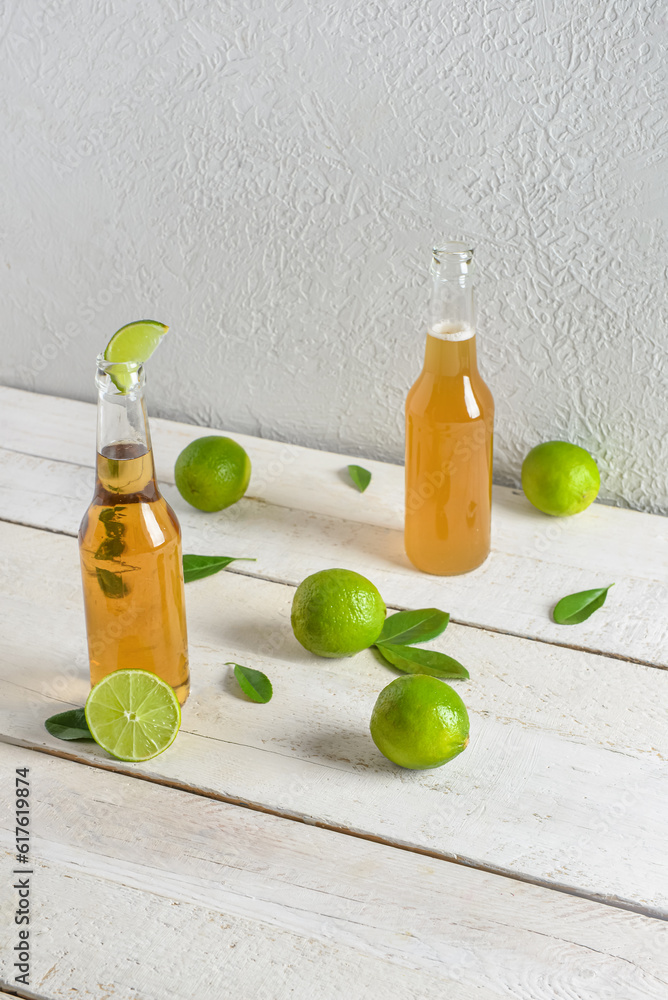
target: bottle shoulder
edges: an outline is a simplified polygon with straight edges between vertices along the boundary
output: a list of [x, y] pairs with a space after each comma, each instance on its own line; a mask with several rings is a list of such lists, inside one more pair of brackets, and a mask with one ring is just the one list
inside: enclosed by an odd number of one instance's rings
[[455, 375], [442, 375], [427, 371], [423, 371], [409, 391], [406, 401], [406, 412], [408, 416], [429, 416], [440, 421], [464, 421], [482, 418], [488, 420], [494, 417], [494, 403], [492, 393], [479, 372], [475, 370]]
[[82, 547], [94, 547], [102, 558], [131, 557], [133, 551], [157, 551], [165, 546], [180, 545], [181, 535], [179, 523], [174, 512], [163, 497], [159, 494], [151, 500], [137, 499], [130, 503], [117, 502], [112, 505], [100, 505], [95, 498], [85, 513], [79, 529], [79, 542]]

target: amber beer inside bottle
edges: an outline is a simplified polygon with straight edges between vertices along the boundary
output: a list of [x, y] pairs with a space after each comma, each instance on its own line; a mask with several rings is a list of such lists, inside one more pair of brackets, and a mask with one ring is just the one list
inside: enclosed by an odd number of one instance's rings
[[481, 564], [490, 552], [492, 456], [494, 405], [492, 397], [477, 368], [472, 273], [473, 252], [465, 243], [447, 243], [433, 251], [431, 312], [422, 372], [408, 394], [406, 405], [406, 486], [405, 549], [410, 560], [419, 570], [436, 575], [452, 575], [468, 572]]
[[114, 670], [125, 668], [150, 670], [171, 685], [182, 705], [189, 694], [189, 677], [180, 530], [176, 516], [160, 493], [156, 482], [149, 433], [142, 394], [143, 374], [138, 368], [135, 389], [119, 391], [100, 361], [97, 382], [100, 393], [98, 408], [98, 446], [95, 494], [80, 526], [79, 539], [91, 678], [92, 685]]

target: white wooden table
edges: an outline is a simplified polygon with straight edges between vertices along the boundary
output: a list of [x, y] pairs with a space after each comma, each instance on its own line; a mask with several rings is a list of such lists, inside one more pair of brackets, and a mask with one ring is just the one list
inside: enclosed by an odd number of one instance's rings
[[[447, 998], [451, 1000], [630, 1000], [668, 997], [667, 735], [668, 677], [668, 519], [596, 505], [575, 519], [555, 520], [539, 515], [516, 490], [495, 490], [493, 554], [481, 569], [463, 578], [437, 579], [416, 573], [402, 554], [402, 468], [364, 461], [374, 478], [363, 496], [341, 474], [350, 458], [237, 435], [253, 460], [250, 494], [229, 511], [205, 515], [187, 506], [173, 486], [173, 460], [203, 428], [151, 420], [158, 477], [182, 524], [185, 552], [256, 557], [186, 588], [193, 689], [173, 748], [143, 765], [117, 763], [93, 744], [58, 742], [43, 729], [46, 716], [83, 703], [89, 688], [76, 533], [94, 482], [95, 418], [92, 405], [0, 388], [0, 705], [3, 865], [0, 988], [23, 997], [164, 1000], [323, 998]], [[377, 694], [395, 675], [367, 651], [352, 659], [324, 660], [308, 655], [292, 636], [288, 615], [295, 585], [309, 573], [330, 565], [355, 569], [375, 581], [390, 608], [437, 606], [452, 613], [452, 624], [433, 645], [467, 664], [472, 680], [456, 684], [471, 713], [471, 742], [466, 752], [440, 769], [418, 773], [399, 770], [376, 751], [367, 721]], [[32, 892], [30, 985], [16, 984], [12, 965], [16, 931], [14, 775], [30, 767]], [[616, 582], [604, 608], [582, 626], [558, 627], [548, 611], [563, 594]], [[274, 699], [265, 706], [244, 701], [224, 664], [231, 660], [264, 670], [274, 683]]]

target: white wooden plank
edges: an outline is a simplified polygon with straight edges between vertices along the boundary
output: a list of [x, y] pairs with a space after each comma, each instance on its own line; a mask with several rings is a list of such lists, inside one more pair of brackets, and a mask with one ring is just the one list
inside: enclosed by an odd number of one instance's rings
[[[621, 576], [604, 562], [614, 561], [615, 550], [600, 536], [602, 559], [589, 562], [594, 569], [546, 563], [520, 555], [493, 553], [485, 565], [474, 573], [454, 578], [436, 578], [411, 570], [405, 557], [401, 532], [340, 518], [322, 516], [246, 498], [225, 512], [204, 515], [186, 504], [174, 486], [163, 484], [163, 491], [178, 514], [183, 531], [185, 550], [201, 553], [256, 556], [258, 562], [240, 564], [235, 571], [296, 585], [308, 574], [330, 566], [345, 566], [367, 575], [378, 586], [390, 607], [442, 606], [451, 612], [454, 620], [526, 636], [666, 666], [668, 630], [668, 585], [628, 574]], [[91, 469], [15, 453], [0, 449], [0, 518], [75, 535], [91, 494]], [[604, 610], [579, 626], [556, 626], [550, 619], [550, 610], [560, 595], [616, 582]], [[513, 515], [508, 490], [497, 489], [497, 510]], [[668, 519], [652, 518], [662, 526]], [[554, 530], [568, 530], [559, 522]], [[595, 511], [612, 509], [596, 506]]]
[[[5, 745], [0, 754], [3, 787], [10, 785], [16, 767], [29, 766], [32, 787], [34, 890], [32, 991], [54, 1000], [75, 991], [93, 997], [191, 998], [237, 998], [330, 997], [451, 998], [455, 1000], [562, 1000], [661, 998], [668, 984], [667, 931], [665, 922], [489, 874], [281, 819]], [[11, 853], [13, 830], [9, 818], [2, 814], [2, 845]]]
[[[556, 596], [613, 582], [613, 571], [588, 571], [575, 567], [551, 566], [548, 574], [553, 596], [547, 599], [544, 564], [521, 556], [493, 555], [481, 570], [463, 577], [438, 579], [409, 570], [399, 532], [338, 518], [330, 518], [245, 499], [227, 511], [207, 516], [187, 505], [173, 486], [163, 485], [165, 494], [178, 513], [187, 551], [216, 554], [256, 556], [257, 563], [244, 563], [237, 571], [296, 585], [308, 574], [329, 566], [343, 565], [371, 577], [391, 607], [413, 607], [439, 605], [450, 611], [455, 620], [632, 658], [661, 666], [666, 664], [668, 585], [631, 576], [618, 577], [605, 609], [580, 626], [556, 626], [548, 617]], [[0, 451], [0, 513], [5, 519], [74, 534], [91, 493], [91, 470], [65, 463], [46, 460]], [[499, 491], [501, 504], [508, 491]]]
[[[668, 768], [665, 757], [668, 672], [463, 626], [452, 626], [433, 644], [469, 665], [472, 681], [458, 685], [472, 716], [472, 734], [469, 749], [440, 770], [404, 772], [381, 757], [369, 737], [368, 721], [377, 692], [395, 676], [368, 651], [348, 660], [323, 660], [306, 653], [292, 636], [289, 620], [291, 588], [226, 572], [186, 587], [193, 681], [180, 736], [171, 750], [144, 765], [130, 765], [125, 769], [304, 819], [457, 858], [471, 864], [668, 914], [668, 868], [664, 849]], [[93, 744], [63, 744], [44, 731], [43, 719], [68, 704], [83, 704], [89, 687], [76, 544], [72, 538], [0, 523], [0, 550], [5, 555], [0, 580], [0, 612], [4, 625], [0, 648], [1, 733], [7, 739], [64, 751], [80, 759], [120, 768]], [[274, 682], [274, 700], [261, 707], [241, 699], [225, 662], [231, 659], [264, 670]]]
[[[60, 851], [39, 864], [37, 874], [42, 899], [36, 908], [35, 961], [37, 992], [19, 995], [46, 1000], [85, 996], [89, 1000], [122, 1000], [138, 997], [142, 1000], [221, 1000], [310, 1000], [314, 997], [332, 1000], [373, 995], [376, 988], [387, 998], [440, 1000], [445, 990], [455, 1000], [471, 997], [492, 1000], [502, 995], [481, 989], [468, 994], [455, 982], [432, 972], [406, 968], [375, 955], [364, 955], [345, 945], [336, 945], [275, 927], [272, 922], [229, 915], [226, 903], [203, 901], [201, 886], [174, 888], [174, 879], [126, 862], [120, 872], [108, 863], [90, 870], [91, 858]], [[67, 907], [63, 916], [61, 908], [66, 899]]]
[[[252, 456], [254, 471], [248, 498], [221, 514], [204, 515], [185, 504], [173, 486], [165, 490], [181, 521], [187, 545], [205, 552], [238, 552], [237, 541], [258, 556], [258, 563], [245, 565], [244, 572], [296, 584], [308, 573], [330, 565], [347, 565], [372, 578], [392, 607], [446, 603], [455, 620], [665, 666], [668, 635], [668, 519], [596, 504], [577, 518], [555, 519], [539, 514], [518, 491], [495, 487], [493, 554], [483, 567], [473, 573], [452, 579], [429, 577], [412, 569], [402, 549], [403, 469], [383, 463], [365, 462], [374, 474], [372, 486], [362, 496], [344, 481], [348, 457], [234, 434]], [[4, 443], [10, 451], [0, 456], [0, 517], [73, 534], [90, 497], [94, 444], [94, 408], [89, 404], [0, 388]], [[551, 621], [549, 612], [561, 595], [615, 582], [605, 610], [579, 626], [560, 627]], [[152, 424], [158, 474], [164, 484], [173, 484], [173, 461], [183, 446], [204, 432], [201, 428], [157, 419]], [[45, 463], [23, 455], [44, 456]]]

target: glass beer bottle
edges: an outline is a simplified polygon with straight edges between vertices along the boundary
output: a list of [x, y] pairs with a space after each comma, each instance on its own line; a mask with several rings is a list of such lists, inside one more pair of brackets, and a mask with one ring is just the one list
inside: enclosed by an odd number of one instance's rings
[[96, 380], [98, 391], [97, 428], [97, 471], [94, 497], [78, 530], [91, 678], [93, 685], [111, 672], [123, 668], [137, 668], [153, 672], [172, 686], [181, 705], [190, 693], [180, 529], [177, 518], [160, 493], [156, 481], [143, 390], [145, 378], [142, 366], [106, 362], [99, 356]]
[[406, 403], [406, 483], [405, 546], [408, 557], [419, 570], [436, 575], [455, 575], [473, 570], [485, 560], [490, 550], [492, 462], [494, 405], [492, 395], [477, 369], [472, 271], [474, 251], [465, 243], [452, 242], [433, 249], [430, 317], [423, 370], [409, 392]]

